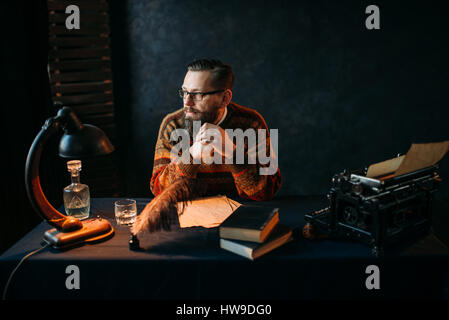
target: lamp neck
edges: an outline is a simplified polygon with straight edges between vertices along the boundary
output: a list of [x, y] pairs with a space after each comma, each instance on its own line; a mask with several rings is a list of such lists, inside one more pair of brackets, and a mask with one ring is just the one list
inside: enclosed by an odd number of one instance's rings
[[82, 124], [71, 108], [67, 107], [64, 107], [59, 110], [55, 119], [60, 122], [62, 127], [65, 132], [72, 132], [77, 131], [83, 128]]
[[61, 230], [66, 231], [78, 229], [82, 227], [81, 220], [65, 216], [58, 211], [50, 204], [45, 196], [41, 187], [39, 175], [39, 165], [43, 147], [48, 139], [60, 129], [60, 122], [54, 118], [50, 118], [45, 123], [33, 142], [27, 157], [25, 169], [25, 184], [28, 197], [35, 211], [50, 224]]

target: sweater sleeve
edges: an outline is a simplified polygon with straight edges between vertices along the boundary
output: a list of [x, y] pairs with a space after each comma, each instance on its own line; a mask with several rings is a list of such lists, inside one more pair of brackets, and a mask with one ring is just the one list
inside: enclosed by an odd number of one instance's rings
[[199, 165], [195, 164], [191, 160], [189, 164], [171, 162], [170, 153], [174, 145], [170, 138], [171, 133], [174, 129], [174, 125], [166, 124], [166, 121], [163, 121], [160, 128], [156, 144], [152, 175], [150, 182], [150, 189], [155, 196], [159, 194], [168, 186], [181, 177], [195, 178], [196, 177]]
[[[282, 182], [282, 178], [277, 161], [277, 155], [271, 145], [270, 133], [264, 120], [260, 114], [256, 113], [257, 116], [252, 128], [259, 130], [265, 130], [265, 141], [258, 139], [257, 146], [249, 150], [246, 144], [244, 148], [245, 152], [245, 164], [234, 164], [230, 165], [230, 170], [234, 179], [235, 185], [238, 192], [241, 197], [258, 201], [264, 201], [271, 200], [281, 187]], [[259, 149], [265, 146], [265, 163], [262, 164], [259, 157]], [[252, 157], [257, 159], [255, 164], [248, 164], [248, 158]], [[277, 144], [277, 139], [273, 142]]]

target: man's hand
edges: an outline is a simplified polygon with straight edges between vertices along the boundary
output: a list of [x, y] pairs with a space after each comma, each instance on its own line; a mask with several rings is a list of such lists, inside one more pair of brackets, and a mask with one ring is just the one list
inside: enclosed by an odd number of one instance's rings
[[221, 163], [225, 163], [226, 159], [233, 160], [233, 153], [236, 147], [233, 142], [226, 133], [226, 131], [219, 126], [209, 123], [203, 124], [198, 133], [193, 144], [190, 148], [190, 153], [194, 159], [202, 159], [203, 162], [209, 163], [211, 159], [218, 156], [221, 157]]
[[201, 162], [202, 157], [202, 153], [203, 145], [198, 141], [199, 142], [194, 142], [192, 146], [189, 149], [190, 154], [191, 154], [193, 159], [196, 160], [200, 160]]

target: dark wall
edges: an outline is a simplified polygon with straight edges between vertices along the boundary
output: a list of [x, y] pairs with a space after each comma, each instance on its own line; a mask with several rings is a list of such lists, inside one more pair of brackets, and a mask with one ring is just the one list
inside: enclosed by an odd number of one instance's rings
[[[142, 1], [112, 2], [113, 62], [119, 120], [125, 139], [123, 144], [126, 191], [132, 196], [150, 196], [149, 181], [151, 176], [156, 138], [161, 121], [166, 114], [180, 108], [182, 104], [176, 93], [183, 81], [186, 64], [195, 58], [206, 57], [218, 58], [232, 65], [236, 76], [233, 99], [236, 103], [255, 108], [264, 116], [268, 126], [279, 130], [279, 162], [284, 182], [279, 195], [327, 193], [332, 175], [346, 169], [357, 169], [407, 151], [411, 143], [431, 142], [449, 139], [447, 122], [449, 118], [448, 97], [449, 54], [447, 38], [448, 27], [446, 19], [448, 5], [441, 0], [417, 4], [406, 1], [375, 1], [380, 8], [381, 30], [367, 30], [365, 26], [365, 8], [372, 2], [360, 1]], [[445, 158], [440, 172], [449, 179], [449, 161]], [[449, 190], [447, 182], [441, 190], [447, 195]]]
[[[39, 131], [46, 118], [52, 116], [50, 93], [46, 66], [47, 62], [47, 11], [45, 0], [25, 2], [1, 2], [0, 13], [0, 18], [2, 34], [2, 64], [1, 75], [2, 79], [1, 94], [1, 137], [2, 177], [0, 197], [1, 204], [0, 217], [0, 253], [33, 228], [41, 220], [33, 210], [27, 198], [24, 180], [25, 163], [28, 151], [34, 138]], [[57, 206], [61, 204], [61, 185], [57, 185], [57, 190], [51, 190], [47, 187], [52, 185], [58, 175], [52, 169], [57, 152], [55, 139], [50, 139], [41, 160], [41, 168], [40, 175], [43, 189], [51, 203]]]

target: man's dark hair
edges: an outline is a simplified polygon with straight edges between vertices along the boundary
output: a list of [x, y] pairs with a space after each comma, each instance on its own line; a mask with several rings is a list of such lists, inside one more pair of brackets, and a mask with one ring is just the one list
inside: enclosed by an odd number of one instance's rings
[[218, 60], [212, 59], [199, 59], [190, 63], [187, 67], [188, 71], [211, 71], [212, 75], [212, 85], [217, 89], [232, 89], [234, 80], [234, 74], [231, 66], [225, 64]]

